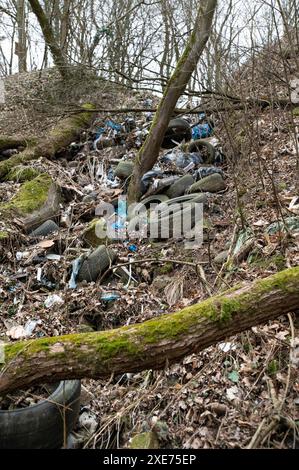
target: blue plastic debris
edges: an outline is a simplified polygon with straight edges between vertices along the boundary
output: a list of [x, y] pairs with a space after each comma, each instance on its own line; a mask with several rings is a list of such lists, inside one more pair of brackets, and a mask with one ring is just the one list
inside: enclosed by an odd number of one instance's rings
[[194, 140], [201, 139], [209, 137], [213, 134], [213, 129], [209, 123], [203, 123], [197, 125], [192, 128], [192, 139]]
[[137, 252], [138, 251], [138, 247], [136, 245], [132, 244], [128, 246], [129, 251], [133, 252]]
[[69, 288], [74, 289], [77, 287], [76, 280], [77, 277], [80, 269], [83, 262], [83, 256], [79, 256], [81, 257], [75, 259], [72, 263], [72, 272], [71, 277], [69, 281]]
[[104, 292], [106, 293], [102, 293], [100, 297], [101, 299], [102, 300], [107, 302], [119, 300], [120, 296], [118, 293], [114, 292]]
[[117, 132], [121, 132], [122, 130], [122, 125], [118, 124], [113, 121], [109, 119], [110, 120], [106, 120], [105, 125], [109, 128], [110, 128]]

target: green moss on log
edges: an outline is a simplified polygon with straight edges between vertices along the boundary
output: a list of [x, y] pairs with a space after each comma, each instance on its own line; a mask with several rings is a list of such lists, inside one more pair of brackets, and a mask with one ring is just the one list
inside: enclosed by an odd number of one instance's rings
[[202, 324], [207, 325], [207, 321], [216, 323], [220, 328], [233, 322], [236, 315], [250, 315], [252, 311], [256, 313], [265, 296], [275, 291], [285, 293], [298, 292], [299, 266], [277, 273], [269, 278], [258, 280], [250, 286], [240, 288], [236, 291], [231, 290], [222, 294], [172, 314], [167, 314], [140, 324], [130, 325], [109, 331], [90, 333], [71, 334], [58, 337], [46, 338], [5, 345], [5, 364], [20, 354], [25, 358], [34, 355], [60, 355], [67, 357], [74, 350], [78, 361], [85, 361], [96, 353], [97, 363], [109, 363], [110, 360], [126, 356], [142, 358], [146, 345], [161, 344], [161, 341], [179, 340], [192, 333]]
[[0, 162], [0, 179], [4, 177], [8, 172], [16, 166], [27, 162], [33, 160], [37, 158], [36, 149], [35, 147], [28, 147], [23, 151], [18, 154], [14, 155], [8, 159]]
[[45, 174], [41, 174], [32, 180], [23, 184], [17, 194], [7, 203], [0, 205], [0, 212], [3, 213], [10, 211], [15, 211], [21, 215], [26, 215], [33, 212], [38, 209], [46, 202], [50, 188], [53, 183], [52, 179], [48, 174], [44, 173]]
[[149, 432], [146, 432], [135, 435], [132, 439], [130, 444], [130, 448], [133, 449], [157, 449], [159, 448], [159, 444], [157, 436], [153, 431]]
[[0, 151], [3, 150], [16, 148], [21, 147], [26, 147], [31, 146], [36, 144], [36, 139], [32, 137], [25, 138], [23, 137], [14, 136], [0, 135]]
[[23, 182], [30, 181], [38, 176], [40, 173], [38, 170], [32, 167], [28, 166], [19, 165], [8, 172], [8, 173], [4, 179], [6, 181]]

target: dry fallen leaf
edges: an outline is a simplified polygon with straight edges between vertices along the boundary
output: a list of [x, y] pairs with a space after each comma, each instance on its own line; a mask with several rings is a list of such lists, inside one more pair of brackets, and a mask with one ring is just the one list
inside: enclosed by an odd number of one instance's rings
[[38, 245], [39, 247], [44, 248], [50, 248], [54, 245], [54, 241], [52, 240], [44, 240], [38, 243]]

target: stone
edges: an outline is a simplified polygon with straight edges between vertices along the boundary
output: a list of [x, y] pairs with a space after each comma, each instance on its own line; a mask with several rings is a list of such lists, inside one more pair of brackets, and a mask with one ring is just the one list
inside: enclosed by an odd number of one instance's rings
[[191, 193], [196, 192], [206, 192], [215, 193], [223, 190], [227, 187], [221, 175], [217, 173], [215, 173], [204, 178], [193, 184], [192, 185], [189, 189], [190, 194]]
[[222, 264], [226, 262], [228, 257], [228, 250], [223, 250], [225, 251], [221, 251], [214, 259], [214, 262], [217, 264]]

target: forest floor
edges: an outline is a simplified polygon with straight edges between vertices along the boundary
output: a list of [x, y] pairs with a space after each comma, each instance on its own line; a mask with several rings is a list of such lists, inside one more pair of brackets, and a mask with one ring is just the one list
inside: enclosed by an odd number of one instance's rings
[[[136, 155], [136, 130], [132, 132], [124, 145], [98, 150], [74, 150], [70, 147], [52, 161], [42, 158], [30, 165], [51, 175], [63, 191], [64, 199], [58, 219], [63, 217], [69, 221], [58, 231], [41, 242], [22, 235], [17, 244], [6, 248], [0, 267], [0, 339], [14, 341], [14, 327], [24, 327], [28, 321], [36, 322], [30, 338], [58, 335], [80, 331], [108, 329], [141, 321], [174, 311], [202, 300], [240, 282], [247, 282], [299, 264], [299, 233], [292, 229], [269, 234], [266, 229], [272, 222], [299, 215], [295, 176], [297, 161], [292, 124], [299, 125], [299, 117], [292, 117], [289, 109], [260, 110], [252, 120], [252, 140], [259, 143], [247, 147], [246, 152], [229, 159], [223, 168], [227, 190], [210, 195], [204, 219], [208, 239], [197, 250], [185, 250], [183, 241], [119, 241], [109, 245], [118, 253], [117, 263], [153, 258], [160, 261], [132, 264], [133, 280], [127, 285], [114, 274], [103, 282], [79, 283], [76, 289], [69, 289], [72, 261], [88, 250], [82, 236], [85, 228], [93, 218], [96, 206], [102, 201], [111, 201], [124, 192], [123, 184], [111, 189], [100, 181], [99, 174], [108, 170], [111, 159], [119, 159], [125, 154]], [[114, 377], [109, 380], [82, 380], [82, 407], [78, 425], [72, 436], [71, 446], [90, 448], [128, 448], [130, 440], [136, 433], [151, 430], [157, 432], [160, 448], [244, 448], [248, 446], [266, 448], [299, 448], [299, 398], [298, 359], [299, 331], [298, 316], [290, 314], [236, 336], [185, 359], [180, 363], [164, 369]], [[102, 82], [92, 94], [87, 87], [62, 100], [53, 72], [38, 74], [9, 77], [6, 84], [7, 95], [6, 103], [0, 110], [0, 134], [42, 137], [72, 106], [91, 100], [99, 107], [140, 107], [149, 95], [124, 92]], [[233, 264], [217, 264], [215, 257], [236, 244], [242, 229], [254, 240], [246, 257]], [[107, 118], [122, 123], [127, 115], [107, 114], [97, 115], [95, 123], [78, 139], [84, 144]], [[0, 199], [8, 201], [20, 187], [20, 182], [0, 182]], [[193, 266], [169, 262], [161, 263], [163, 258], [202, 265], [200, 278]], [[216, 119], [215, 133], [225, 148], [223, 123]], [[129, 113], [140, 129], [145, 123], [145, 114]], [[45, 300], [55, 293], [62, 300], [50, 307], [45, 307]], [[109, 303], [101, 299], [102, 293], [118, 293], [118, 299]], [[96, 193], [94, 201], [83, 198], [91, 192]], [[45, 283], [36, 275], [41, 267]], [[283, 418], [275, 425], [277, 413]]]

